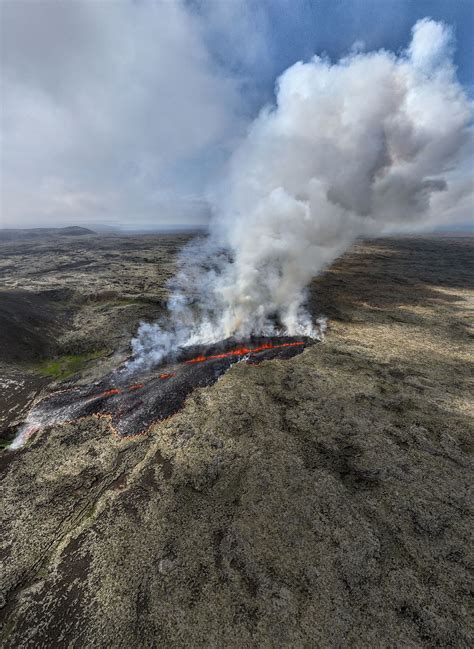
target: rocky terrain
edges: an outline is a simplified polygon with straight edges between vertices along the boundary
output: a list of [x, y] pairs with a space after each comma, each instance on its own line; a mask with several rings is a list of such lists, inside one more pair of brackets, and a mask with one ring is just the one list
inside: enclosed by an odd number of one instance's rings
[[[186, 236], [162, 237], [151, 236], [123, 237], [91, 235], [80, 236], [48, 235], [33, 239], [0, 243], [0, 382], [10, 387], [0, 392], [0, 434], [4, 439], [9, 435], [8, 428], [20, 420], [40, 387], [46, 382], [70, 380], [87, 382], [115, 367], [129, 354], [129, 341], [142, 319], [154, 320], [164, 311], [166, 300], [165, 284], [173, 273], [176, 253], [187, 240]], [[16, 395], [11, 404], [13, 391]]]
[[[106, 421], [90, 417], [41, 430], [22, 450], [0, 452], [1, 505], [0, 643], [2, 647], [470, 647], [474, 642], [472, 620], [472, 375], [473, 238], [411, 237], [360, 243], [312, 283], [310, 303], [312, 312], [330, 317], [326, 340], [287, 360], [273, 359], [254, 365], [236, 363], [213, 385], [192, 391], [180, 412], [153, 426], [147, 434], [123, 440], [111, 434]], [[128, 237], [83, 235], [4, 243], [0, 247], [0, 358], [2, 433], [6, 445], [34, 399], [54, 389], [82, 385], [101, 377], [127, 357], [129, 339], [141, 319], [155, 319], [164, 309], [167, 279], [173, 274], [175, 254], [186, 237]]]

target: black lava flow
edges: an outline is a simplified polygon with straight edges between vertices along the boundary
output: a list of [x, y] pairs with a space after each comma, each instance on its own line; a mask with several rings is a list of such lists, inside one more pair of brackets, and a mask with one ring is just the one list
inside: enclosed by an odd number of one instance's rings
[[187, 396], [196, 388], [212, 385], [235, 363], [244, 359], [248, 363], [256, 365], [270, 359], [288, 359], [300, 353], [315, 341], [306, 337], [296, 338], [289, 337], [265, 338], [260, 337], [243, 340], [227, 340], [215, 345], [190, 347], [181, 351], [178, 357], [150, 370], [131, 374], [122, 368], [108, 375], [93, 385], [76, 387], [52, 393], [41, 400], [29, 413], [28, 420], [39, 427], [73, 421], [90, 416], [106, 417], [113, 432], [122, 437], [127, 437], [145, 433], [153, 423], [165, 419], [178, 411], [182, 406]]

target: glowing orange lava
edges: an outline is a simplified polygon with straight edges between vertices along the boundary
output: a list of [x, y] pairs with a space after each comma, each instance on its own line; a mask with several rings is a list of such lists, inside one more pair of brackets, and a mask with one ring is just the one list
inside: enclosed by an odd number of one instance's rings
[[131, 391], [137, 390], [143, 388], [144, 386], [144, 384], [142, 383], [139, 383], [135, 384], [128, 386], [128, 390]]
[[269, 343], [253, 348], [244, 347], [220, 354], [205, 356], [202, 355], [189, 360], [185, 361], [186, 364], [192, 364], [206, 361], [226, 358], [236, 356], [243, 356], [250, 353], [255, 353], [271, 349], [283, 348], [304, 345], [304, 342], [293, 342], [289, 343], [271, 344]]
[[120, 389], [113, 388], [97, 395], [97, 397], [107, 397], [122, 393]]
[[[189, 360], [183, 362], [186, 364], [194, 364], [204, 362], [210, 360], [217, 360], [231, 357], [244, 356], [251, 353], [256, 353], [272, 349], [286, 348], [305, 345], [304, 342], [296, 341], [298, 342], [292, 342], [276, 344], [267, 343], [253, 348], [247, 347], [238, 348], [231, 351], [207, 356], [201, 355]], [[100, 393], [91, 395], [86, 399], [89, 401], [106, 398], [117, 395], [122, 394], [126, 391], [130, 392], [138, 390], [144, 387], [144, 383], [129, 384], [125, 389], [113, 388]], [[164, 372], [158, 375], [161, 380], [167, 380], [177, 375], [174, 373]]]

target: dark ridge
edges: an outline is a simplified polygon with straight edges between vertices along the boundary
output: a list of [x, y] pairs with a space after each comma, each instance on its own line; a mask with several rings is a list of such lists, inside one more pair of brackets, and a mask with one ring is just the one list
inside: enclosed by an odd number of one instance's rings
[[94, 234], [94, 231], [87, 228], [76, 226], [67, 226], [69, 227], [57, 228], [43, 228], [21, 229], [0, 229], [0, 242], [5, 242], [22, 240], [27, 239], [42, 238], [52, 236], [78, 236]]
[[1, 291], [0, 326], [0, 360], [8, 363], [34, 360], [54, 355], [58, 348], [56, 340], [64, 319], [64, 315], [50, 303], [54, 300], [54, 292], [50, 295], [46, 292], [42, 294], [36, 294], [30, 291], [11, 290], [13, 291]]

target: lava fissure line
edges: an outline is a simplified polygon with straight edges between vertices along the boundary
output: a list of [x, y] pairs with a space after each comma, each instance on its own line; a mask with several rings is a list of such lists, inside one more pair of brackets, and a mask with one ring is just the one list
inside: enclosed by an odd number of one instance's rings
[[210, 385], [236, 361], [246, 357], [248, 363], [254, 365], [259, 361], [276, 357], [288, 357], [288, 350], [291, 356], [300, 353], [309, 341], [267, 342], [256, 341], [240, 341], [240, 347], [218, 353], [219, 347], [207, 350], [208, 355], [202, 354], [189, 358], [191, 354], [176, 367], [162, 367], [142, 381], [137, 377], [138, 381], [128, 385], [116, 386], [113, 375], [107, 377], [84, 392], [84, 388], [74, 388], [53, 393], [36, 404], [21, 434], [23, 443], [44, 426], [71, 424], [91, 416], [106, 422], [109, 429], [117, 438], [128, 439], [148, 434], [152, 426], [169, 418], [181, 409], [187, 397], [195, 388]]
[[305, 345], [305, 342], [298, 342], [284, 343], [276, 345], [266, 344], [253, 348], [249, 348], [245, 347], [219, 354], [206, 356], [202, 355], [189, 360], [184, 361], [185, 364], [193, 364], [213, 360], [221, 359], [236, 356], [242, 356], [251, 353], [256, 353], [267, 350]]

